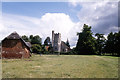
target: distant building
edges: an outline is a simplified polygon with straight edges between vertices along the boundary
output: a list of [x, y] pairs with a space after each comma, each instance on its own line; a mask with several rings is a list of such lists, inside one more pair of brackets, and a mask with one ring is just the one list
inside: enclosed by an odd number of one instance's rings
[[61, 41], [61, 34], [59, 33], [54, 33], [54, 31], [52, 31], [52, 43], [53, 51], [56, 52], [69, 52], [70, 51], [70, 47], [69, 47], [64, 43], [66, 42]]
[[52, 31], [52, 43], [53, 51], [60, 52], [61, 50], [61, 34], [59, 33], [54, 33], [54, 31]]
[[69, 52], [71, 50], [70, 47], [69, 47], [65, 44], [66, 43], [62, 41], [61, 44], [61, 52]]
[[49, 47], [51, 46], [45, 46], [45, 50], [48, 51], [49, 51]]
[[30, 51], [31, 53], [30, 49], [31, 45], [29, 42], [25, 42], [19, 35], [18, 33], [14, 32], [12, 33], [4, 39], [2, 41], [2, 58], [29, 58], [31, 56]]

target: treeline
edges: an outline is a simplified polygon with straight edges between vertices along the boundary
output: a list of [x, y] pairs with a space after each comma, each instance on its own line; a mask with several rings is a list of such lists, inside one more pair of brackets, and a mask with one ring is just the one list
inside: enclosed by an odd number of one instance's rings
[[34, 35], [26, 36], [27, 35], [23, 35], [22, 38], [24, 40], [27, 42], [30, 42], [32, 46], [31, 49], [32, 53], [42, 54], [40, 53], [44, 54], [46, 52], [45, 47], [46, 46], [42, 45], [42, 37], [41, 39], [39, 35], [32, 36]]
[[[82, 32], [77, 33], [78, 38], [77, 42], [76, 47], [75, 47], [69, 52], [64, 52], [60, 54], [75, 55], [73, 54], [78, 55], [105, 55], [120, 56], [120, 31], [118, 32], [114, 32], [116, 33], [110, 32], [107, 36], [107, 40], [104, 36], [104, 34], [99, 33], [93, 34], [92, 29], [91, 31], [91, 26], [89, 26], [85, 24], [84, 25], [82, 31]], [[32, 45], [32, 53], [45, 54], [49, 54], [53, 53], [52, 42], [51, 44], [50, 37], [47, 37], [44, 42], [44, 44], [42, 44], [42, 37], [41, 39], [39, 35], [34, 36], [32, 35], [28, 36], [24, 35], [24, 36], [21, 37], [26, 41], [30, 42]], [[69, 43], [68, 39], [65, 44], [68, 46], [70, 46]]]
[[[31, 49], [32, 53], [41, 54], [58, 54], [58, 52], [54, 52], [53, 50], [52, 43], [50, 40], [50, 37], [47, 37], [44, 42], [44, 44], [42, 44], [42, 37], [41, 39], [39, 35], [32, 36], [34, 35], [26, 36], [27, 35], [23, 35], [22, 38], [24, 40], [27, 42], [30, 42], [32, 46]], [[65, 43], [68, 47], [70, 47], [68, 39]], [[63, 54], [69, 54], [67, 53], [60, 53]]]
[[93, 55], [91, 54], [100, 55], [106, 55], [119, 56], [120, 54], [120, 31], [115, 33], [112, 32], [108, 34], [107, 39], [105, 39], [104, 34], [96, 33], [94, 36], [92, 30], [91, 31], [91, 26], [89, 26], [85, 24], [84, 24], [82, 32], [78, 33], [77, 32], [78, 38], [77, 44], [76, 46], [73, 50], [73, 52], [80, 55], [80, 54], [85, 55]]

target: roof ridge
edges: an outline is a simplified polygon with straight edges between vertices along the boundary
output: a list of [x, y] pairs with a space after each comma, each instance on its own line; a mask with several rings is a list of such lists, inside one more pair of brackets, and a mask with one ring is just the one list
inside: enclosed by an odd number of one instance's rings
[[14, 32], [7, 36], [6, 38], [9, 39], [20, 39], [21, 38], [19, 34], [15, 31]]

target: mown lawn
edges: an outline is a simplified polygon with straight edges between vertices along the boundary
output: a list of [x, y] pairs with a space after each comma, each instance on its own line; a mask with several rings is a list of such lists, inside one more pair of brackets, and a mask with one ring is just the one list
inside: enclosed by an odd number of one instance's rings
[[41, 55], [43, 56], [37, 55], [31, 55], [33, 56], [29, 59], [3, 59], [2, 62], [2, 77], [5, 78], [118, 78], [118, 57], [98, 56], [80, 55], [59, 55], [61, 56], [53, 55]]

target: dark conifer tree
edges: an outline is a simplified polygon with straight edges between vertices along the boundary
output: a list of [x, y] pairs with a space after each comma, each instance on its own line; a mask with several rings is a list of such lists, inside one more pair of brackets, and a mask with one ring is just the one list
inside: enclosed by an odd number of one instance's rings
[[82, 32], [81, 32], [77, 34], [78, 36], [78, 41], [76, 47], [76, 49], [74, 50], [76, 50], [78, 54], [95, 54], [96, 53], [95, 50], [95, 38], [92, 36], [93, 34], [91, 30], [91, 26], [89, 26], [85, 24], [84, 24]]
[[105, 39], [104, 34], [96, 33], [95, 36], [97, 37], [96, 42], [96, 51], [98, 55], [101, 55], [103, 52], [105, 41]]
[[67, 38], [66, 44], [69, 48], [70, 46], [68, 39]]

